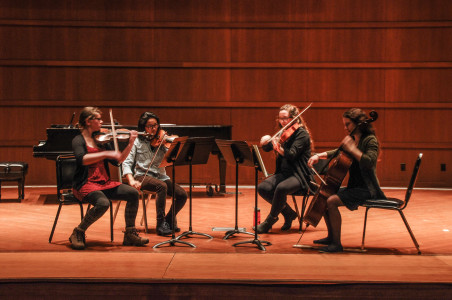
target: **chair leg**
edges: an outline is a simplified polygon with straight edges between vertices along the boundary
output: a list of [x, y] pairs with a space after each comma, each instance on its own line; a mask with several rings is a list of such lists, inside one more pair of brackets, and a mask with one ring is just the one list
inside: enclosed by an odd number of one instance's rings
[[418, 254], [422, 254], [421, 253], [419, 246], [409, 225], [402, 211], [400, 210], [398, 210], [409, 233], [414, 244], [418, 251]]
[[142, 218], [140, 224], [141, 225], [143, 224], [143, 220], [144, 220], [145, 226], [145, 232], [147, 235], [148, 231], [147, 214], [146, 207], [147, 209], [147, 204], [149, 201], [150, 195], [147, 197], [146, 198], [146, 194], [142, 193], [142, 199], [143, 213]]
[[303, 195], [302, 208], [300, 222], [299, 232], [301, 233], [302, 231], [303, 222], [304, 218], [304, 214], [307, 206], [308, 198], [309, 200], [309, 195], [305, 195], [304, 197]]
[[54, 222], [51, 232], [49, 239], [49, 243], [51, 243], [56, 226], [59, 216], [62, 206], [62, 203], [60, 202], [57, 212]]
[[113, 215], [113, 205], [111, 200], [110, 202], [110, 221], [111, 237], [111, 241], [112, 243], [114, 239], [113, 232], [113, 222], [114, 224]]
[[367, 218], [369, 207], [366, 207], [364, 223], [363, 232], [362, 241], [361, 250], [364, 250], [365, 236], [367, 220]]
[[121, 200], [119, 201], [118, 202], [116, 206], [113, 218], [113, 224], [114, 224], [118, 213], [121, 202]]
[[81, 203], [79, 203], [81, 215], [81, 221], [82, 221], [84, 217], [83, 204]]
[[292, 195], [292, 197], [296, 213], [297, 213], [297, 217], [299, 222], [301, 221], [300, 213], [298, 207], [296, 199], [294, 195]]

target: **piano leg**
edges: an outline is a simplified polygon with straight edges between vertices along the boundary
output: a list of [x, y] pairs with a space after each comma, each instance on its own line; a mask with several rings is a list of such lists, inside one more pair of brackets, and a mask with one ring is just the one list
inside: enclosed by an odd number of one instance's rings
[[220, 152], [218, 155], [219, 163], [220, 182], [219, 190], [216, 192], [221, 193], [226, 193], [226, 183], [225, 185], [226, 179], [226, 161]]

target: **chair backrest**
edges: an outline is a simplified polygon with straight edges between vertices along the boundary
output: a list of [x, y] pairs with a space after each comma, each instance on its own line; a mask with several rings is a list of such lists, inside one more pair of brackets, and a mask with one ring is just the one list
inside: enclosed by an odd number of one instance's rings
[[407, 205], [410, 198], [416, 182], [417, 177], [419, 172], [421, 161], [423, 154], [421, 153], [420, 152], [416, 160], [410, 182], [405, 195], [405, 202], [404, 207]]
[[61, 155], [57, 157], [56, 162], [57, 187], [57, 193], [60, 200], [61, 191], [65, 189], [72, 189], [72, 185], [73, 179], [76, 169], [76, 158], [72, 155]]

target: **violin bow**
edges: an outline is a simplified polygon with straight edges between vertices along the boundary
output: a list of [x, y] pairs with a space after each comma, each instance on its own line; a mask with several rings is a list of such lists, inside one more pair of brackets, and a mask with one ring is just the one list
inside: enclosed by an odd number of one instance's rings
[[114, 144], [114, 147], [115, 151], [119, 151], [118, 149], [118, 145], [116, 133], [114, 122], [113, 116], [112, 109], [109, 110], [111, 124], [113, 140]]
[[163, 144], [163, 138], [164, 140], [166, 136], [167, 138], [167, 136], [166, 132], [163, 136], [162, 141], [162, 143], [160, 143], [157, 149], [154, 154], [152, 159], [146, 171], [140, 184], [141, 186], [144, 181], [155, 159], [157, 154], [160, 149], [162, 144]]

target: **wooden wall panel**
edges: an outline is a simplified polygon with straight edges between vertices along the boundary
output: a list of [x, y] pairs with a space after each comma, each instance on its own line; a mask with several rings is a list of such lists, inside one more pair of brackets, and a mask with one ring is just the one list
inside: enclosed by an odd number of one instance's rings
[[382, 101], [384, 97], [385, 80], [383, 71], [376, 69], [314, 69], [308, 71], [308, 81], [307, 85], [308, 93], [308, 100], [315, 101], [356, 102], [375, 102]]
[[[9, 129], [0, 132], [0, 160], [27, 160], [31, 165], [26, 184], [54, 184], [54, 162], [32, 157], [31, 147], [46, 138], [44, 129], [51, 124], [66, 124], [72, 115], [86, 105], [96, 105], [106, 112], [112, 106], [116, 119], [123, 124], [135, 124], [142, 111], [155, 111], [164, 123], [232, 125], [233, 138], [257, 143], [262, 135], [275, 133], [274, 120], [280, 106], [288, 102], [303, 107], [313, 102], [305, 116], [314, 138], [317, 152], [337, 147], [345, 134], [341, 119], [343, 111], [354, 106], [377, 110], [381, 116], [375, 124], [383, 151], [377, 172], [383, 185], [405, 186], [416, 154], [422, 151], [425, 155], [418, 186], [452, 187], [451, 165], [452, 151], [450, 123], [452, 64], [451, 50], [452, 2], [448, 0], [373, 0], [365, 1], [343, 0], [236, 0], [177, 0], [147, 1], [70, 0], [57, 2], [48, 0], [4, 0], [0, 7], [0, 127]], [[207, 166], [198, 166], [195, 171], [195, 182], [217, 182], [218, 162], [211, 158]], [[240, 184], [253, 184], [254, 174], [250, 167], [240, 172]], [[269, 172], [273, 172], [274, 158], [272, 153], [262, 153]], [[227, 183], [234, 184], [234, 166], [228, 168]], [[187, 167], [179, 171], [181, 181], [187, 178]], [[401, 163], [406, 163], [408, 172], [399, 171]], [[446, 164], [446, 171], [440, 171], [440, 164]]]
[[[402, 28], [404, 29], [393, 28], [386, 30], [387, 34], [387, 45], [385, 48], [385, 56], [387, 61], [408, 61], [412, 62], [417, 61], [423, 62], [427, 61], [434, 62], [439, 62], [452, 61], [452, 54], [450, 50], [452, 47], [452, 28], [440, 28]], [[416, 48], [416, 52], [412, 50]]]
[[307, 98], [307, 71], [300, 69], [235, 69], [231, 71], [231, 100], [243, 102], [264, 101], [288, 101], [290, 102], [299, 101]]
[[246, 29], [241, 29], [232, 31], [232, 61], [243, 62], [276, 62], [305, 61], [307, 48], [306, 41], [306, 31], [302, 30], [258, 29], [252, 30]]
[[385, 70], [385, 98], [387, 102], [400, 102], [423, 103], [427, 102], [450, 103], [452, 102], [452, 68], [436, 69], [403, 69]]
[[189, 61], [200, 62], [221, 62], [230, 61], [230, 36], [228, 30], [214, 29], [160, 29], [155, 32], [156, 58], [157, 61], [181, 61], [185, 62]]
[[93, 101], [103, 100], [114, 101], [140, 101], [144, 100], [153, 101], [155, 69], [111, 68], [40, 67], [10, 67], [0, 68], [0, 95], [2, 100], [26, 100], [41, 101], [39, 100], [70, 101], [86, 100]]
[[0, 9], [0, 19], [7, 19], [30, 20], [60, 20], [64, 21], [69, 20], [84, 21], [88, 20], [101, 21], [128, 21], [132, 22], [143, 21], [153, 21], [153, 9], [155, 0], [136, 0], [124, 2], [125, 1], [97, 0], [68, 0], [64, 1], [42, 0], [2, 0], [2, 9]]
[[155, 96], [158, 101], [227, 101], [229, 93], [229, 70], [223, 69], [158, 69], [156, 72]]

